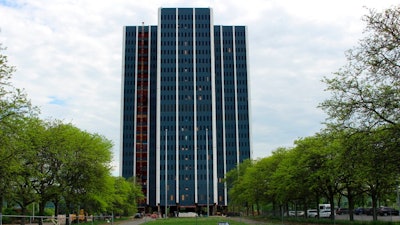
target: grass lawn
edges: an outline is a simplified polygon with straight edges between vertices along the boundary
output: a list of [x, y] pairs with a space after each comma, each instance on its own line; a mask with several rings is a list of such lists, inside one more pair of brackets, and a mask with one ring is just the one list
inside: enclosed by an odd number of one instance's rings
[[[201, 217], [197, 218], [176, 218], [158, 219], [153, 221], [149, 221], [143, 224], [150, 225], [157, 225], [161, 224], [170, 225], [219, 225], [220, 222], [228, 222], [229, 224], [230, 225], [245, 225], [246, 223], [226, 218], [210, 217]], [[222, 224], [225, 225], [224, 223]]]

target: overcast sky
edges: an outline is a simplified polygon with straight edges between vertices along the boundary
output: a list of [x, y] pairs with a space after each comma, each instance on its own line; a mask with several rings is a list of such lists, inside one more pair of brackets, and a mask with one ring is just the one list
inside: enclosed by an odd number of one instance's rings
[[118, 175], [120, 139], [121, 78], [123, 26], [132, 25], [157, 25], [158, 7], [213, 7], [215, 25], [248, 25], [251, 90], [252, 129], [253, 139], [253, 159], [266, 157], [279, 147], [292, 147], [295, 140], [302, 137], [312, 136], [322, 128], [325, 114], [316, 106], [330, 95], [324, 91], [325, 86], [320, 80], [325, 76], [329, 76], [345, 64], [345, 51], [357, 45], [365, 25], [360, 18], [368, 12], [367, 8], [381, 10], [399, 4], [394, 0], [219, 0], [193, 1], [173, 0], [11, 0], [0, 0], [0, 42], [8, 50], [1, 52], [9, 57], [9, 63], [18, 69], [13, 78], [15, 87], [24, 88], [35, 106], [40, 107], [42, 118], [59, 119], [93, 133], [100, 133], [114, 142], [114, 174]]

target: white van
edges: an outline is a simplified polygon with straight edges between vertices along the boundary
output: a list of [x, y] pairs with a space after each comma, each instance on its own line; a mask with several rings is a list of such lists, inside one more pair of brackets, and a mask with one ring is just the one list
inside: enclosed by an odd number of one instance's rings
[[331, 205], [329, 204], [319, 204], [319, 211], [324, 210], [331, 210]]

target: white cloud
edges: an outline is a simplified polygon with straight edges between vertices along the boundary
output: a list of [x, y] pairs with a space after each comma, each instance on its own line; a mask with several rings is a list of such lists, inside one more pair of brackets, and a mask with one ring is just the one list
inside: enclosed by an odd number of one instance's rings
[[291, 146], [295, 139], [311, 135], [320, 130], [325, 114], [315, 107], [328, 95], [323, 92], [324, 87], [320, 80], [338, 69], [345, 63], [344, 51], [356, 45], [362, 34], [363, 24], [361, 17], [368, 12], [363, 6], [380, 10], [398, 3], [388, 0], [383, 1], [363, 0], [346, 1], [292, 0], [276, 0], [224, 1], [208, 0], [187, 1], [181, 0], [169, 1], [163, 0], [141, 1], [118, 0], [114, 1], [50, 0], [0, 0], [0, 14], [4, 19], [0, 20], [0, 42], [9, 49], [4, 53], [9, 56], [10, 63], [18, 68], [14, 78], [16, 86], [24, 88], [35, 105], [41, 107], [43, 116], [61, 119], [75, 124], [82, 129], [102, 134], [114, 142], [115, 167], [118, 166], [119, 154], [121, 66], [122, 62], [122, 27], [128, 25], [157, 24], [158, 7], [212, 7], [214, 11], [214, 23], [220, 25], [248, 25], [250, 50], [250, 67], [252, 98], [254, 157], [266, 157], [279, 146]]

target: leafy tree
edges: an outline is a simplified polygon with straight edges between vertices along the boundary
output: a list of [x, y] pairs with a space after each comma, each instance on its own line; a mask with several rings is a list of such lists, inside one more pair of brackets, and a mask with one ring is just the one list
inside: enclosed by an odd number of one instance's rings
[[267, 205], [268, 203], [272, 203], [273, 212], [274, 216], [277, 216], [278, 206], [282, 205], [282, 198], [278, 189], [279, 187], [279, 177], [277, 180], [278, 169], [279, 171], [280, 166], [283, 162], [288, 156], [292, 150], [292, 149], [283, 148], [279, 148], [273, 151], [271, 156], [260, 160], [258, 163], [258, 167], [262, 169], [260, 172], [264, 175], [263, 179], [265, 187], [264, 191], [265, 197], [264, 205]]
[[53, 151], [51, 158], [54, 162], [54, 173], [57, 184], [62, 191], [60, 196], [53, 196], [64, 199], [66, 205], [67, 213], [75, 211], [78, 212], [80, 208], [92, 202], [98, 194], [111, 193], [110, 189], [112, 184], [109, 180], [110, 174], [111, 151], [112, 143], [101, 135], [89, 133], [81, 130], [70, 124], [55, 124], [49, 130], [52, 142], [50, 146]]
[[[347, 64], [337, 71], [332, 78], [324, 78], [323, 82], [327, 83], [327, 90], [332, 93], [331, 98], [321, 103], [320, 107], [326, 111], [329, 116], [327, 120], [329, 127], [350, 133], [352, 142], [343, 145], [347, 156], [358, 157], [358, 162], [351, 165], [349, 161], [346, 166], [354, 166], [360, 171], [359, 176], [350, 178], [358, 185], [363, 185], [372, 199], [375, 220], [377, 219], [376, 214], [377, 201], [385, 195], [386, 190], [392, 190], [395, 184], [391, 181], [395, 180], [391, 174], [400, 172], [399, 164], [400, 156], [398, 149], [400, 144], [398, 136], [400, 125], [400, 38], [400, 6], [395, 6], [380, 12], [372, 9], [363, 19], [366, 24], [365, 37], [359, 41], [359, 45], [346, 52]], [[383, 175], [381, 171], [390, 171], [388, 175]], [[352, 185], [345, 188], [354, 188]], [[349, 184], [346, 180], [341, 181]]]
[[376, 209], [378, 206], [378, 201], [382, 200], [384, 203], [386, 199], [384, 197], [394, 191], [397, 184], [396, 184], [398, 177], [398, 159], [400, 154], [398, 145], [400, 136], [399, 132], [392, 132], [391, 130], [383, 129], [378, 129], [371, 131], [357, 133], [358, 141], [354, 143], [362, 150], [362, 154], [359, 155], [358, 160], [360, 164], [360, 175], [366, 189], [366, 191], [371, 198], [372, 202], [374, 220], [377, 220]]
[[229, 195], [229, 200], [228, 204], [232, 207], [234, 208], [236, 207], [240, 208], [245, 205], [247, 201], [246, 196], [246, 188], [247, 188], [243, 182], [241, 182], [246, 173], [247, 169], [251, 167], [252, 167], [253, 162], [249, 159], [248, 159], [237, 165], [237, 167], [233, 169], [226, 173], [225, 180], [227, 184], [228, 191]]
[[253, 181], [250, 184], [249, 190], [253, 192], [253, 196], [252, 198], [257, 207], [257, 214], [260, 214], [259, 210], [261, 205], [267, 205], [272, 203], [273, 210], [274, 214], [278, 205], [276, 198], [277, 194], [274, 186], [274, 182], [273, 177], [282, 161], [287, 154], [289, 150], [284, 148], [279, 148], [273, 152], [272, 156], [260, 159], [255, 162], [254, 167], [249, 169], [245, 176], [252, 178]]
[[354, 217], [353, 213], [356, 199], [361, 197], [366, 192], [365, 183], [363, 177], [361, 176], [364, 172], [365, 167], [361, 164], [363, 164], [360, 160], [363, 154], [365, 154], [365, 150], [362, 146], [362, 140], [359, 133], [355, 133], [355, 134], [343, 132], [339, 132], [335, 134], [335, 138], [341, 146], [339, 150], [340, 152], [337, 159], [338, 163], [338, 167], [337, 176], [338, 176], [341, 188], [340, 189], [340, 197], [345, 196], [348, 201], [348, 205], [350, 220], [353, 221]]
[[[21, 154], [15, 155], [14, 158], [18, 160], [19, 167], [9, 184], [13, 190], [11, 195], [7, 198], [10, 202], [14, 202], [20, 206], [22, 215], [26, 215], [27, 213], [28, 206], [38, 200], [38, 196], [33, 185], [36, 183], [31, 181], [36, 180], [39, 175], [36, 167], [37, 155], [38, 149], [42, 147], [42, 142], [45, 136], [46, 128], [41, 120], [35, 117], [25, 118], [25, 122], [18, 130], [18, 141], [14, 145]], [[21, 224], [25, 224], [25, 219], [24, 216], [21, 220]]]
[[304, 158], [308, 156], [303, 153], [306, 153], [299, 149], [293, 148], [284, 155], [285, 157], [280, 162], [276, 169], [272, 175], [272, 184], [276, 199], [277, 203], [278, 202], [285, 208], [284, 211], [289, 211], [289, 207], [297, 211], [301, 209], [297, 207], [303, 207], [302, 210], [307, 210], [307, 202], [315, 195], [310, 190], [311, 184], [308, 183], [309, 169], [304, 162]]
[[[8, 56], [1, 54], [4, 49], [0, 42], [0, 202], [3, 202], [6, 194], [10, 193], [10, 186], [8, 185], [11, 181], [14, 175], [19, 169], [17, 159], [15, 156], [20, 154], [15, 147], [15, 145], [18, 141], [18, 127], [22, 122], [26, 116], [34, 114], [35, 110], [31, 106], [30, 102], [22, 90], [14, 87], [11, 82], [12, 76], [15, 71], [15, 67], [8, 65]], [[0, 213], [2, 210], [3, 204], [0, 204]]]
[[[247, 169], [244, 175], [240, 181], [239, 186], [243, 187], [243, 192], [240, 194], [242, 198], [247, 199], [244, 203], [248, 214], [249, 209], [254, 205], [256, 206], [257, 214], [261, 213], [260, 212], [260, 204], [266, 193], [265, 188], [266, 183], [264, 178], [265, 174], [259, 162], [255, 162], [255, 164]], [[254, 212], [254, 210], [251, 211]]]
[[317, 135], [298, 140], [295, 142], [296, 146], [295, 150], [299, 152], [297, 160], [299, 164], [305, 167], [308, 174], [304, 177], [305, 183], [309, 185], [309, 190], [315, 193], [316, 201], [318, 204], [320, 197], [325, 197], [331, 205], [331, 215], [334, 215], [334, 198], [339, 191], [340, 185], [337, 175], [338, 168], [337, 164], [338, 152], [339, 154], [337, 142], [333, 140], [329, 134], [317, 134]]
[[137, 209], [137, 202], [144, 198], [140, 185], [136, 183], [135, 179], [130, 179], [126, 180], [125, 178], [121, 177], [114, 177], [114, 194], [112, 199], [111, 210], [115, 213], [120, 215], [129, 216], [133, 215]]
[[355, 47], [347, 52], [347, 64], [334, 74], [333, 78], [324, 78], [323, 82], [327, 84], [327, 91], [332, 92], [332, 97], [321, 104], [320, 107], [326, 111], [332, 124], [343, 128], [364, 129], [376, 128], [385, 125], [393, 125], [397, 130], [400, 120], [400, 38], [400, 5], [380, 12], [373, 10], [362, 19], [367, 23], [365, 30], [366, 37], [359, 42], [359, 46]]

